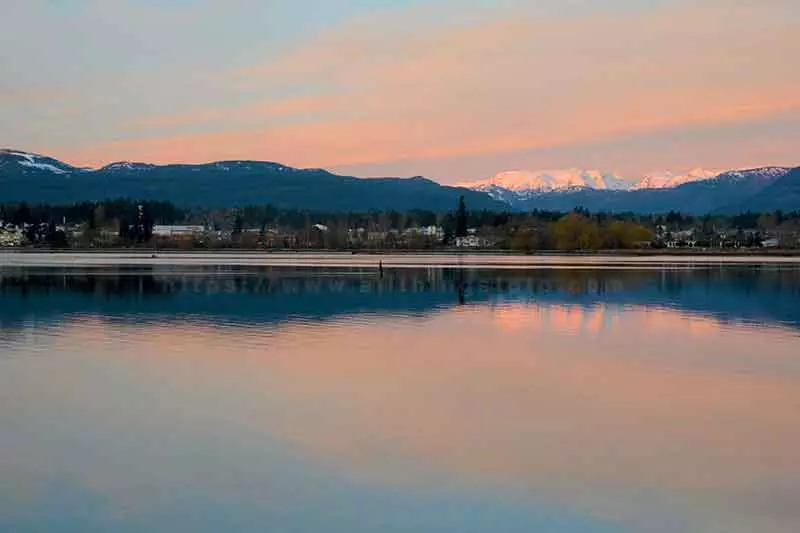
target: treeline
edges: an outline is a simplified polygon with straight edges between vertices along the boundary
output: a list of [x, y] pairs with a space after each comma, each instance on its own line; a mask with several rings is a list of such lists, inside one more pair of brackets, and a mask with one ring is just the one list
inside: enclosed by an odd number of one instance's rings
[[[74, 204], [56, 205], [42, 204], [30, 205], [26, 203], [0, 204], [0, 222], [6, 227], [12, 226], [22, 230], [28, 244], [42, 244], [54, 247], [66, 247], [72, 245], [89, 247], [102, 240], [107, 243], [109, 232], [116, 236], [112, 244], [125, 246], [139, 244], [147, 244], [153, 237], [153, 226], [157, 223], [171, 224], [185, 217], [185, 212], [168, 202], [140, 202], [123, 199], [101, 202], [83, 202]], [[80, 238], [70, 239], [78, 233]]]
[[[438, 212], [426, 210], [396, 211], [330, 212], [315, 212], [297, 209], [281, 209], [270, 206], [246, 206], [242, 208], [218, 209], [182, 208], [168, 202], [117, 199], [99, 202], [85, 202], [64, 205], [13, 203], [0, 203], [0, 220], [16, 225], [46, 223], [92, 224], [96, 226], [124, 223], [134, 225], [142, 214], [153, 224], [199, 224], [216, 230], [233, 229], [237, 223], [247, 228], [276, 227], [297, 230], [304, 229], [310, 224], [324, 224], [331, 221], [351, 227], [373, 227], [387, 230], [440, 225], [455, 231], [458, 214], [456, 208], [451, 212]], [[614, 221], [634, 223], [650, 229], [663, 225], [673, 230], [700, 226], [731, 229], [773, 228], [787, 222], [800, 221], [800, 211], [786, 212], [778, 211], [766, 213], [747, 212], [734, 215], [712, 214], [701, 216], [688, 215], [677, 212], [644, 215], [632, 213], [591, 213], [581, 207], [572, 211], [601, 225]], [[471, 228], [495, 227], [555, 222], [569, 213], [537, 210], [524, 213], [466, 209], [466, 223]]]
[[[462, 203], [449, 213], [422, 210], [328, 213], [260, 206], [226, 209], [182, 208], [171, 203], [117, 199], [108, 201], [58, 205], [0, 204], [0, 222], [25, 230], [26, 244], [65, 247], [176, 245], [180, 247], [303, 248], [353, 249], [358, 248], [431, 248], [456, 245], [525, 251], [619, 249], [661, 245], [689, 229], [700, 243], [721, 243], [719, 234], [741, 235], [732, 241], [737, 246], [758, 246], [765, 236], [772, 234], [787, 236], [783, 241], [792, 247], [800, 230], [800, 212], [743, 213], [735, 215], [708, 215], [700, 217], [673, 212], [648, 215], [629, 213], [591, 213], [581, 207], [570, 212], [533, 211], [524, 213], [471, 210]], [[157, 242], [153, 232], [154, 225], [200, 225], [207, 231], [179, 243]], [[431, 227], [435, 231], [419, 231]]]
[[58, 224], [67, 223], [73, 224], [90, 223], [100, 226], [112, 221], [126, 222], [130, 225], [135, 224], [141, 210], [156, 223], [171, 224], [178, 223], [186, 218], [187, 211], [176, 206], [169, 202], [138, 201], [126, 199], [117, 199], [100, 202], [85, 202], [61, 205], [17, 203], [0, 204], [0, 220], [19, 226], [25, 224], [54, 223]]

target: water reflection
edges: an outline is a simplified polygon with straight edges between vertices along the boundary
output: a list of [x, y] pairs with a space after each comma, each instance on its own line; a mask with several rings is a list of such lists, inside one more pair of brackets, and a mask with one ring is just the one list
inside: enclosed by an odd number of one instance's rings
[[387, 270], [385, 274], [363, 269], [203, 268], [188, 270], [121, 268], [102, 271], [71, 269], [0, 269], [0, 295], [5, 303], [0, 311], [0, 327], [15, 327], [25, 317], [56, 320], [72, 313], [95, 313], [141, 320], [184, 320], [189, 317], [214, 321], [282, 321], [292, 317], [328, 318], [359, 313], [423, 313], [455, 305], [514, 302], [591, 306], [597, 304], [663, 306], [726, 321], [744, 321], [793, 327], [800, 325], [800, 268], [765, 266], [731, 266], [675, 270], [519, 270], [409, 269]]
[[130, 272], [96, 276], [67, 270], [56, 276], [27, 272], [4, 273], [0, 286], [4, 340], [0, 352], [0, 530], [35, 531], [385, 531], [733, 532], [786, 532], [800, 525], [800, 369], [796, 271], [747, 269], [688, 272], [581, 271], [521, 273], [426, 271], [372, 273], [345, 271]]

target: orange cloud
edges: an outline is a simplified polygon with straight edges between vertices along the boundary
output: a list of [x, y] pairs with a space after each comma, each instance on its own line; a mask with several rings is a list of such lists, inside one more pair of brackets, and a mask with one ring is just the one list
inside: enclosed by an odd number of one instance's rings
[[304, 116], [314, 114], [320, 115], [325, 113], [327, 108], [326, 104], [331, 97], [313, 96], [301, 96], [278, 100], [270, 100], [244, 105], [229, 107], [206, 108], [183, 113], [161, 116], [148, 117], [137, 121], [132, 124], [132, 129], [167, 128], [181, 126], [202, 124], [209, 125], [222, 124], [232, 121], [239, 123], [254, 121], [261, 123], [271, 118]]

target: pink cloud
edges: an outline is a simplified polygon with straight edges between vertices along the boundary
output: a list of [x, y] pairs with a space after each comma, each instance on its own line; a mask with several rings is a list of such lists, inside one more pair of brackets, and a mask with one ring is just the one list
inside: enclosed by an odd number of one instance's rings
[[[571, 333], [605, 311], [511, 305], [501, 311], [463, 307], [422, 318], [376, 320], [371, 336], [345, 319], [323, 329], [325, 350], [317, 350], [304, 325], [289, 324], [237, 344], [235, 362], [231, 364], [231, 338], [241, 339], [241, 332], [190, 324], [175, 328], [131, 325], [137, 332], [129, 349], [97, 364], [126, 364], [125, 376], [132, 376], [146, 406], [176, 397], [198, 407], [205, 428], [210, 420], [257, 439], [278, 437], [299, 456], [322, 465], [351, 480], [400, 486], [418, 482], [527, 492], [586, 511], [631, 520], [630, 510], [655, 501], [663, 514], [681, 516], [690, 530], [713, 531], [721, 515], [732, 517], [720, 531], [784, 531], [795, 515], [775, 516], [770, 528], [759, 522], [765, 509], [752, 500], [751, 491], [770, 483], [778, 497], [791, 498], [791, 483], [800, 471], [796, 458], [798, 389], [792, 377], [740, 371], [742, 362], [752, 369], [788, 362], [794, 353], [786, 332], [775, 330], [750, 331], [684, 315], [670, 309], [617, 308], [619, 323], [598, 329], [588, 353], [585, 339]], [[54, 339], [54, 350], [107, 346], [102, 323], [79, 323]], [[653, 515], [645, 507], [632, 530], [653, 532]], [[417, 328], [421, 320], [440, 335], [408, 335]], [[81, 409], [89, 407], [78, 392], [65, 398]], [[632, 349], [646, 337], [652, 349], [645, 354]], [[608, 507], [612, 502], [629, 502], [634, 490], [636, 506]], [[102, 412], [97, 412], [97, 424], [109, 423]], [[37, 382], [46, 394], [49, 380]]]
[[[743, 122], [800, 110], [800, 74], [787, 66], [787, 51], [799, 48], [794, 26], [774, 17], [769, 8], [723, 9], [711, 5], [636, 12], [614, 18], [597, 14], [573, 19], [501, 19], [472, 25], [422, 29], [411, 37], [404, 30], [408, 21], [342, 27], [270, 63], [226, 74], [231, 83], [256, 92], [280, 86], [316, 90], [312, 95], [282, 100], [263, 100], [251, 105], [202, 108], [182, 114], [147, 118], [135, 124], [139, 137], [73, 151], [73, 158], [87, 164], [117, 158], [159, 161], [209, 160], [224, 157], [266, 158], [300, 166], [354, 166], [413, 159], [419, 161], [478, 156], [602, 141], [679, 127]], [[320, 93], [319, 86], [332, 88]]]

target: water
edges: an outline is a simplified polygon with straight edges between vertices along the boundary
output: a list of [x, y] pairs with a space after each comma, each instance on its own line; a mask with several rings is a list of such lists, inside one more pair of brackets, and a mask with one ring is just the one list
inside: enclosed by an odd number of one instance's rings
[[792, 265], [593, 267], [513, 269], [386, 268], [383, 276], [368, 267], [305, 268], [278, 266], [201, 267], [176, 263], [158, 266], [72, 267], [33, 266], [0, 268], [0, 532], [250, 532], [626, 532], [787, 532], [800, 530], [800, 269]]

